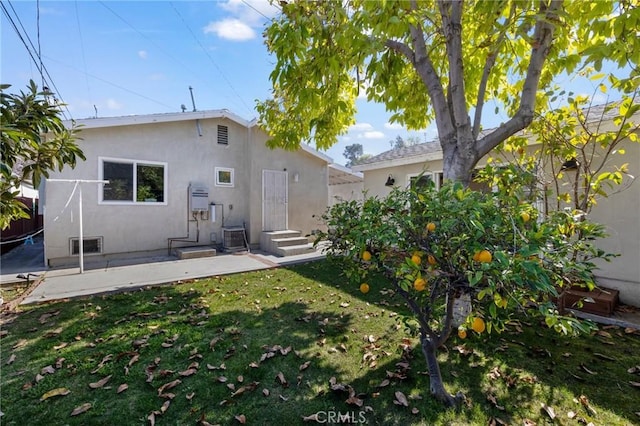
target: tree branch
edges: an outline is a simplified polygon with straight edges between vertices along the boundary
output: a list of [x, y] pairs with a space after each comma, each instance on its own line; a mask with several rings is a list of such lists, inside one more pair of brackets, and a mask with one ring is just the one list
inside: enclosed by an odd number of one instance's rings
[[[484, 67], [478, 91], [474, 116], [474, 120], [472, 133], [474, 139], [477, 139], [480, 129], [482, 115], [485, 99], [488, 80], [495, 63], [500, 47], [506, 36], [506, 31], [500, 32], [500, 34], [495, 43], [493, 43], [494, 48], [492, 49], [487, 57]], [[511, 21], [515, 13], [515, 2], [510, 9], [510, 15], [508, 21], [509, 23]]]
[[563, 0], [551, 0], [547, 9], [545, 2], [540, 0], [540, 13], [541, 17], [537, 20], [532, 41], [530, 60], [521, 94], [520, 105], [515, 115], [505, 123], [477, 142], [477, 159], [479, 160], [501, 142], [528, 126], [532, 122], [535, 109], [536, 94], [538, 89], [541, 72], [553, 42], [555, 23], [559, 20], [557, 12], [563, 4]]

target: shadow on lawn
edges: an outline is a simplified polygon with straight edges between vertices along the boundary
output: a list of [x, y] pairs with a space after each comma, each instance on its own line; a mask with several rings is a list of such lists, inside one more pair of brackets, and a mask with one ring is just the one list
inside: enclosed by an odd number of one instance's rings
[[[524, 326], [521, 334], [515, 331], [472, 337], [464, 341], [454, 336], [449, 339], [439, 358], [445, 385], [451, 393], [462, 389], [473, 404], [478, 404], [486, 414], [518, 423], [526, 415], [539, 425], [549, 421], [548, 415], [538, 406], [532, 406], [532, 401], [542, 401], [552, 407], [560, 400], [570, 401], [585, 395], [591, 403], [614, 413], [632, 424], [637, 422], [637, 391], [628, 381], [637, 380], [626, 371], [637, 364], [635, 357], [640, 349], [640, 335], [628, 334], [618, 327], [600, 334], [570, 337], [556, 333], [534, 318], [519, 317]], [[340, 264], [327, 260], [291, 267], [295, 272], [347, 292], [351, 296], [396, 312], [401, 315], [411, 315], [399, 296], [391, 298], [376, 291], [386, 288], [384, 277], [370, 277], [371, 293], [364, 295], [343, 276], [337, 272]], [[427, 375], [419, 375], [404, 384], [414, 387], [428, 400], [429, 379]], [[426, 364], [415, 338], [412, 368], [426, 372]], [[578, 418], [601, 422], [602, 416], [592, 417], [584, 406], [576, 402], [573, 410]], [[432, 401], [425, 403], [429, 410], [441, 411], [441, 407]], [[393, 369], [391, 360], [388, 365], [377, 369]], [[438, 416], [429, 418], [435, 422]], [[366, 381], [366, 376], [357, 382]]]

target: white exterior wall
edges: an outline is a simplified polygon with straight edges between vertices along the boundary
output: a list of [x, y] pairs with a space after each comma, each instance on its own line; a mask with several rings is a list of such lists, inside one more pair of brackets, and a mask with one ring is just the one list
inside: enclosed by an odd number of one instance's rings
[[[293, 152], [265, 148], [267, 135], [256, 127], [249, 127], [229, 118], [201, 118], [197, 128], [195, 119], [171, 120], [162, 115], [156, 122], [148, 122], [155, 117], [141, 116], [124, 119], [129, 125], [87, 123], [77, 142], [87, 158], [74, 168], [51, 174], [51, 179], [75, 179], [96, 180], [101, 178], [99, 158], [130, 160], [142, 162], [164, 163], [166, 168], [166, 198], [164, 203], [121, 203], [117, 205], [99, 202], [100, 188], [94, 183], [82, 183], [83, 201], [83, 234], [85, 238], [99, 237], [103, 239], [103, 256], [112, 258], [139, 257], [167, 253], [169, 238], [196, 239], [196, 222], [186, 222], [192, 218], [188, 209], [188, 190], [190, 183], [205, 187], [209, 190], [208, 204], [216, 203], [216, 219], [213, 223], [208, 215], [198, 215], [199, 242], [172, 242], [172, 248], [199, 245], [216, 245], [222, 243], [221, 227], [246, 226], [250, 246], [258, 247], [262, 228], [262, 170], [287, 170], [289, 174], [289, 228], [302, 231], [303, 235], [318, 227], [317, 215], [326, 209], [328, 195], [327, 158], [301, 150]], [[70, 256], [70, 239], [79, 236], [77, 193], [65, 208], [74, 184], [48, 181], [46, 185], [45, 232], [45, 258], [50, 266], [77, 264], [77, 256]], [[215, 186], [215, 167], [234, 168], [234, 187]], [[228, 145], [217, 144], [217, 125], [228, 126]], [[298, 182], [294, 182], [294, 173], [299, 175]], [[87, 258], [99, 255], [84, 253]], [[212, 243], [212, 233], [216, 242]]]
[[[250, 129], [252, 133], [251, 166], [252, 171], [250, 200], [253, 206], [250, 224], [250, 239], [252, 244], [259, 244], [262, 229], [262, 170], [286, 171], [288, 175], [288, 229], [301, 231], [303, 236], [320, 227], [319, 216], [326, 210], [328, 197], [328, 174], [327, 161], [300, 149], [296, 151], [287, 151], [280, 149], [273, 150], [264, 145], [268, 139], [267, 134], [261, 131], [256, 126]], [[297, 173], [298, 181], [294, 181]]]
[[350, 183], [329, 185], [329, 201], [328, 205], [331, 206], [338, 203], [342, 201], [363, 200], [364, 198], [364, 192], [363, 194], [364, 187], [363, 182], [358, 182], [354, 183]]

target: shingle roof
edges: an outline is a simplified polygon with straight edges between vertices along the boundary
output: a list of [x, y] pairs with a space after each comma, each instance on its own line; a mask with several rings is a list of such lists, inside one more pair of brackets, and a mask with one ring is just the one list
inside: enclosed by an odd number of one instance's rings
[[422, 155], [439, 152], [442, 151], [439, 141], [433, 141], [389, 150], [369, 158], [358, 163], [358, 165], [370, 164], [385, 161]]

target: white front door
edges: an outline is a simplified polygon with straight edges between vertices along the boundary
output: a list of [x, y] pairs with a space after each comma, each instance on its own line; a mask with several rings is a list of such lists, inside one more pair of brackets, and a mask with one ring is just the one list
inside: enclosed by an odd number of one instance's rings
[[286, 171], [263, 170], [262, 189], [263, 196], [262, 201], [263, 222], [262, 227], [262, 231], [271, 231], [286, 230], [288, 226], [288, 175]]

